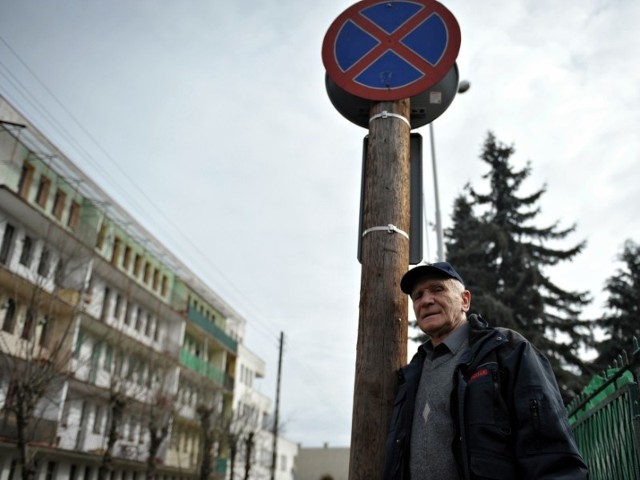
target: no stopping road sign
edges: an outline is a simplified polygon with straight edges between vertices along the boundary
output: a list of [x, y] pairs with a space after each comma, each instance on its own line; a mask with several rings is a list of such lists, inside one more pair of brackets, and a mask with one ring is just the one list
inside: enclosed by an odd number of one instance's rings
[[363, 0], [351, 6], [335, 19], [325, 36], [322, 48], [323, 62], [329, 78], [346, 91], [361, 98], [380, 101], [392, 101], [411, 97], [428, 89], [442, 79], [454, 65], [460, 46], [460, 30], [454, 16], [441, 4], [434, 0], [403, 0], [397, 1]]

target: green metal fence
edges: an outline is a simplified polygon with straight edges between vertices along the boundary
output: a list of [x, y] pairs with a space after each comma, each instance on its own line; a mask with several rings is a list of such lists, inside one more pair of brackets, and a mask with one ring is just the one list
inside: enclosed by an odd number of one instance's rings
[[[640, 479], [640, 413], [638, 380], [632, 364], [626, 358], [620, 357], [614, 366], [594, 378], [580, 396], [569, 405], [569, 420], [581, 453], [589, 467], [591, 480], [625, 480]], [[636, 358], [640, 351], [635, 349], [633, 358]]]

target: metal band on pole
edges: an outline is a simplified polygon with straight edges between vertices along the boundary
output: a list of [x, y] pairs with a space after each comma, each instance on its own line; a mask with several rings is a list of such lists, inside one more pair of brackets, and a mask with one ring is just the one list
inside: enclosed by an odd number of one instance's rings
[[406, 123], [409, 127], [411, 130], [411, 125], [409, 120], [405, 117], [399, 114], [391, 112], [385, 110], [373, 116], [369, 119], [369, 123], [379, 118], [389, 118], [387, 117], [397, 118], [401, 120]]
[[363, 232], [362, 237], [373, 231], [385, 231], [389, 234], [397, 233], [409, 240], [409, 235], [404, 231], [398, 228], [394, 224], [389, 224], [386, 226], [380, 226], [372, 227], [367, 229]]

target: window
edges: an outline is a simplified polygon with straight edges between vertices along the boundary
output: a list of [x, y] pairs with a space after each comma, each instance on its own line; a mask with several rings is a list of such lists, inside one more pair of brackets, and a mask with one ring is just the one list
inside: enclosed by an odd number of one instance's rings
[[133, 415], [131, 417], [130, 415], [129, 423], [128, 440], [133, 441], [134, 441], [135, 437], [136, 424], [136, 420]]
[[151, 265], [147, 262], [146, 261], [144, 268], [143, 281], [144, 283], [148, 283], [150, 275], [151, 267]]
[[161, 294], [162, 296], [166, 296], [167, 294], [168, 284], [168, 280], [166, 275], [163, 275], [161, 285]]
[[129, 379], [132, 379], [137, 367], [137, 360], [135, 357], [131, 356], [128, 360], [127, 371], [127, 375], [125, 376]]
[[29, 236], [25, 235], [23, 241], [22, 250], [20, 258], [20, 264], [25, 265], [23, 266], [29, 267], [31, 262], [33, 250], [33, 241]]
[[32, 309], [28, 308], [26, 312], [25, 319], [21, 336], [22, 339], [29, 340], [31, 339], [35, 325], [35, 315]]
[[121, 247], [122, 243], [121, 239], [116, 237], [114, 241], [111, 262], [112, 265], [116, 265], [120, 255]]
[[13, 238], [15, 230], [13, 226], [7, 223], [4, 232], [2, 241], [2, 245], [0, 247], [0, 263], [4, 264], [8, 263], [9, 258], [13, 242]]
[[3, 306], [6, 310], [5, 311], [3, 325], [1, 329], [9, 333], [13, 333], [15, 325], [15, 321], [16, 307], [15, 301], [12, 299], [7, 299]]
[[127, 301], [127, 303], [125, 311], [124, 321], [125, 325], [130, 325], [132, 312], [132, 303], [131, 301]]
[[70, 467], [69, 476], [69, 480], [76, 480], [77, 478], [77, 468], [75, 464], [72, 464]]
[[158, 342], [159, 341], [160, 333], [160, 322], [158, 319], [155, 324], [155, 330], [154, 328], [153, 338], [155, 342]]
[[34, 168], [29, 162], [25, 162], [22, 167], [21, 174], [18, 185], [18, 194], [22, 197], [26, 199], [28, 195], [33, 179], [34, 173]]
[[125, 248], [122, 264], [122, 267], [127, 271], [129, 267], [131, 262], [131, 249], [129, 245], [128, 244]]
[[143, 320], [142, 315], [142, 311], [141, 307], [138, 307], [137, 309], [135, 326], [135, 330], [140, 331], [141, 331]]
[[151, 315], [152, 314], [147, 314], [146, 318], [145, 333], [146, 337], [151, 337], [153, 324], [154, 324], [154, 320]]
[[111, 372], [111, 368], [113, 355], [113, 348], [111, 345], [107, 345], [105, 350], [105, 354], [103, 362], [103, 369], [108, 372]]
[[54, 199], [52, 210], [53, 215], [59, 220], [61, 220], [64, 209], [66, 201], [66, 194], [61, 189], [57, 189]]
[[85, 335], [83, 330], [79, 330], [74, 351], [74, 354], [73, 354], [75, 358], [78, 358], [83, 344], [85, 339]]
[[72, 201], [70, 206], [68, 219], [67, 221], [67, 225], [71, 230], [75, 230], [77, 226], [79, 220], [80, 214], [80, 205], [77, 201]]
[[99, 405], [95, 405], [94, 418], [94, 420], [92, 432], [95, 434], [99, 434], [101, 433], [102, 425], [102, 409]]
[[8, 478], [7, 480], [14, 480], [16, 471], [17, 469], [17, 459], [12, 459], [10, 466]]
[[56, 286], [61, 286], [63, 282], [65, 273], [65, 268], [64, 261], [60, 258], [59, 258], [54, 270], [54, 281]]
[[152, 286], [153, 290], [157, 290], [159, 285], [159, 271], [156, 267], [156, 269], [154, 269], [153, 275]]
[[43, 174], [40, 178], [35, 200], [40, 207], [45, 208], [48, 198], [51, 185], [51, 181], [46, 177]]
[[102, 308], [100, 319], [104, 321], [107, 319], [109, 312], [110, 295], [111, 295], [109, 287], [105, 287], [104, 292]]
[[50, 264], [50, 252], [48, 248], [44, 247], [41, 253], [40, 259], [37, 270], [37, 273], [45, 278], [49, 274]]
[[104, 242], [106, 237], [107, 231], [107, 227], [105, 222], [104, 221], [101, 225], [96, 241], [96, 249], [101, 250], [104, 245]]
[[41, 329], [39, 343], [41, 347], [47, 348], [49, 343], [49, 339], [50, 329], [49, 321], [47, 317], [44, 317], [41, 321], [42, 328]]
[[53, 461], [49, 461], [47, 464], [46, 471], [45, 480], [54, 480], [55, 478], [56, 463]]
[[133, 271], [133, 276], [138, 277], [140, 273], [142, 262], [142, 257], [140, 254], [136, 254], [135, 257]]
[[116, 296], [114, 311], [114, 316], [117, 321], [120, 318], [122, 311], [123, 300], [121, 295], [118, 293]]

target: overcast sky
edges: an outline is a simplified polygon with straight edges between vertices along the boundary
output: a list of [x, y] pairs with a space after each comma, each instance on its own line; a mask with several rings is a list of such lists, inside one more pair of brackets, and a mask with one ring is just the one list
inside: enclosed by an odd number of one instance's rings
[[[321, 48], [324, 35], [333, 20], [353, 3], [345, 0], [303, 1], [287, 0], [191, 1], [0, 0], [0, 92], [101, 186], [248, 320], [246, 344], [267, 362], [267, 374], [261, 386], [264, 393], [275, 398], [278, 333], [285, 332], [281, 411], [288, 439], [308, 446], [349, 445], [361, 270], [356, 258], [362, 140], [367, 131], [348, 122], [333, 108], [325, 92]], [[638, 61], [640, 4], [637, 0], [579, 0], [473, 1], [451, 0], [444, 3], [459, 21], [462, 39], [458, 63], [461, 78], [472, 84], [434, 124], [443, 222], [448, 228], [453, 201], [468, 181], [484, 192], [488, 187], [480, 177], [488, 170], [477, 157], [489, 129], [503, 142], [516, 145], [514, 164], [521, 167], [530, 160], [533, 171], [522, 192], [546, 186], [538, 227], [557, 221], [562, 228], [577, 223], [576, 233], [557, 246], [570, 247], [586, 238], [589, 246], [575, 261], [547, 271], [563, 289], [591, 291], [595, 301], [586, 313], [596, 315], [603, 310], [602, 283], [620, 266], [615, 259], [627, 237], [640, 242], [640, 225], [636, 213], [640, 205], [640, 65]], [[427, 218], [434, 221], [431, 169], [425, 168]], [[437, 243], [430, 227], [425, 258], [433, 261]], [[428, 155], [428, 127], [420, 128]]]

